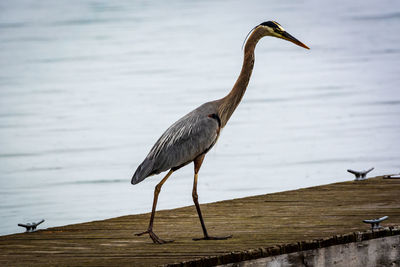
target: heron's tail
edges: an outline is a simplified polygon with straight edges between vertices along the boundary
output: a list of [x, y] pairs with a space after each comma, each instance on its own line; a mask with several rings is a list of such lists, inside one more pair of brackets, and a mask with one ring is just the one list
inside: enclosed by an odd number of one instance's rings
[[142, 181], [147, 177], [150, 176], [153, 170], [153, 166], [154, 164], [153, 160], [152, 160], [146, 158], [139, 166], [135, 172], [132, 178], [131, 182], [133, 185], [138, 183]]

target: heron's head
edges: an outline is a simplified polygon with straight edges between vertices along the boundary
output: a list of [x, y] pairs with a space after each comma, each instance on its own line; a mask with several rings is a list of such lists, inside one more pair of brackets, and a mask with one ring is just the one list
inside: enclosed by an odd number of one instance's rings
[[268, 21], [260, 24], [254, 28], [261, 32], [262, 36], [271, 36], [283, 39], [291, 42], [295, 44], [304, 48], [309, 49], [306, 45], [301, 42], [287, 32], [285, 30], [280, 24], [274, 21]]

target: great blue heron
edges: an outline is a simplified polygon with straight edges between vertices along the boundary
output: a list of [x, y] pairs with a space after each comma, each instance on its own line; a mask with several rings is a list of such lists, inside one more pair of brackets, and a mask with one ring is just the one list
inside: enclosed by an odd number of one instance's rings
[[221, 129], [224, 128], [232, 114], [240, 102], [248, 85], [253, 68], [255, 59], [254, 52], [256, 45], [261, 38], [267, 36], [271, 36], [283, 39], [291, 42], [304, 48], [309, 49], [307, 46], [289, 34], [276, 21], [268, 21], [260, 24], [253, 28], [249, 33], [250, 35], [245, 44], [243, 65], [239, 76], [231, 91], [224, 97], [218, 100], [207, 102], [189, 113], [170, 126], [162, 135], [154, 145], [145, 159], [138, 167], [132, 178], [131, 183], [136, 184], [148, 177], [169, 170], [167, 174], [155, 188], [152, 210], [149, 225], [147, 230], [136, 235], [148, 234], [154, 243], [160, 244], [173, 241], [166, 241], [159, 238], [153, 231], [153, 224], [158, 197], [162, 186], [174, 171], [194, 161], [194, 179], [192, 195], [201, 224], [204, 236], [205, 237], [193, 240], [216, 240], [229, 238], [232, 236], [214, 237], [209, 235], [203, 220], [198, 199], [197, 189], [198, 173], [204, 159], [205, 155], [213, 146], [216, 142], [220, 134]]

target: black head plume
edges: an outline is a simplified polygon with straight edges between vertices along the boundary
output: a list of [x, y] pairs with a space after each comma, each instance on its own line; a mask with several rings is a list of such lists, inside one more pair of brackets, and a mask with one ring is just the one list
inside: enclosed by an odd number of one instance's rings
[[248, 37], [255, 28], [259, 26], [258, 24], [257, 26], [256, 26], [249, 31], [244, 40], [242, 46], [242, 51], [243, 49], [243, 48]]
[[265, 26], [269, 26], [268, 27], [272, 28], [276, 29], [275, 28], [279, 29], [280, 28], [280, 24], [274, 21], [266, 21], [268, 22], [264, 22], [259, 25]]
[[246, 41], [249, 36], [253, 31], [253, 30], [259, 26], [267, 26], [271, 28], [277, 33], [282, 34], [284, 30], [283, 29], [280, 25], [280, 24], [275, 21], [268, 21], [260, 24], [251, 29], [244, 40], [243, 44], [242, 45], [242, 50], [244, 46]]

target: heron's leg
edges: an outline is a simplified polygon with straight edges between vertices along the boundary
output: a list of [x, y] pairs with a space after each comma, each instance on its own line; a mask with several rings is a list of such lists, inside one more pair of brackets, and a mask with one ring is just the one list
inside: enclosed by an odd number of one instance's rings
[[164, 184], [169, 177], [174, 171], [170, 170], [167, 174], [161, 181], [160, 183], [156, 185], [154, 193], [154, 198], [153, 202], [152, 211], [148, 228], [148, 230], [141, 233], [135, 234], [138, 236], [148, 233], [150, 237], [153, 241], [154, 243], [161, 244], [166, 243], [173, 242], [173, 240], [166, 241], [161, 239], [154, 233], [152, 229], [155, 215], [158, 198], [158, 196], [161, 190], [162, 185]]
[[232, 237], [230, 234], [229, 236], [217, 237], [209, 236], [203, 219], [199, 203], [198, 202], [197, 186], [198, 174], [200, 168], [204, 159], [205, 155], [206, 154], [204, 154], [194, 160], [194, 179], [192, 195], [193, 200], [195, 204], [196, 208], [201, 224], [204, 236], [203, 238], [198, 238], [192, 239], [196, 241], [201, 240], [222, 240], [227, 239]]

